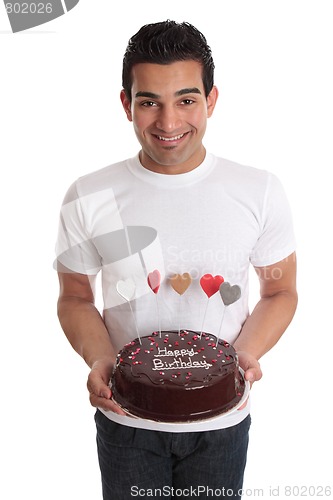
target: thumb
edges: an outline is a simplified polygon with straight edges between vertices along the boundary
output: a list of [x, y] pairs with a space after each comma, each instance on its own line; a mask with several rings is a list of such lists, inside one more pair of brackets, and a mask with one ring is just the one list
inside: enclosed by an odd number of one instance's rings
[[104, 380], [99, 371], [92, 369], [88, 377], [87, 386], [89, 392], [103, 398], [110, 399], [111, 397], [111, 390]]
[[259, 363], [257, 367], [249, 367], [245, 372], [244, 377], [245, 375], [245, 380], [249, 381], [251, 384], [261, 379], [262, 377], [262, 373]]

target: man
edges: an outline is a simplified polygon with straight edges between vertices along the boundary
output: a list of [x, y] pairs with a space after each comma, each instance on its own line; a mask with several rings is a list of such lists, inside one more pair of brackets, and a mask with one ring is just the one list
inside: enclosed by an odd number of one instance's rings
[[[211, 420], [185, 424], [168, 424], [131, 418], [112, 401], [109, 382], [117, 351], [132, 338], [155, 331], [159, 322], [163, 329], [177, 329], [180, 322], [186, 329], [201, 330], [206, 303], [198, 282], [204, 274], [220, 275], [241, 287], [242, 297], [225, 316], [221, 336], [235, 346], [246, 378], [251, 384], [262, 376], [258, 360], [278, 341], [293, 317], [297, 302], [295, 245], [289, 207], [279, 181], [270, 173], [217, 158], [206, 151], [202, 143], [208, 119], [213, 113], [219, 95], [213, 79], [214, 67], [211, 51], [204, 36], [190, 24], [167, 21], [142, 27], [129, 42], [124, 58], [121, 101], [127, 117], [133, 124], [141, 149], [137, 157], [120, 162], [78, 179], [69, 190], [63, 204], [57, 251], [60, 286], [58, 313], [62, 327], [70, 343], [91, 368], [88, 380], [91, 404], [96, 408], [97, 439], [104, 499], [128, 500], [131, 496], [171, 498], [173, 487], [178, 495], [211, 498], [213, 489], [219, 492], [215, 495], [240, 498], [246, 459], [250, 418], [248, 402], [235, 412]], [[168, 280], [173, 274], [189, 272], [193, 280], [180, 312], [178, 299]], [[204, 331], [218, 333], [221, 322], [221, 299], [216, 295], [210, 298]], [[250, 316], [248, 309], [248, 276], [249, 262], [255, 267], [260, 283], [260, 299]], [[155, 304], [156, 297], [145, 286], [148, 272], [160, 269], [163, 279], [158, 295], [159, 307]], [[102, 317], [94, 306], [94, 279], [101, 269], [104, 309]], [[117, 283], [129, 278], [135, 282], [136, 292], [134, 298], [117, 295]]]

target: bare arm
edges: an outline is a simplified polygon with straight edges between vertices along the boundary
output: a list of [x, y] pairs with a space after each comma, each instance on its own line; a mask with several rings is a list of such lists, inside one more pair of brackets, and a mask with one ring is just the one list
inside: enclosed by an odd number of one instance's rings
[[85, 361], [91, 369], [87, 384], [90, 395], [90, 401], [93, 406], [123, 414], [110, 400], [111, 392], [108, 384], [116, 356], [103, 320], [95, 306], [93, 290], [95, 278], [76, 273], [65, 272], [59, 273], [60, 293], [58, 301], [58, 317], [65, 334], [74, 349]]
[[253, 311], [246, 321], [239, 336], [235, 342], [234, 346], [239, 355], [241, 365], [246, 372], [246, 378], [252, 382], [261, 378], [261, 372], [258, 360], [276, 344], [293, 318], [297, 305], [296, 276], [296, 255], [292, 254], [287, 258], [273, 265], [265, 267], [255, 268], [257, 274], [260, 282], [260, 299]]

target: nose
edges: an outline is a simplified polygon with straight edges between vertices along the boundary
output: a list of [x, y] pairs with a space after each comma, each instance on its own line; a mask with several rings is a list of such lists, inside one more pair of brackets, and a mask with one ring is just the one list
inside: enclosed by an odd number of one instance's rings
[[174, 106], [161, 106], [156, 122], [156, 127], [165, 132], [171, 132], [176, 130], [180, 128], [182, 122], [180, 117], [179, 112]]

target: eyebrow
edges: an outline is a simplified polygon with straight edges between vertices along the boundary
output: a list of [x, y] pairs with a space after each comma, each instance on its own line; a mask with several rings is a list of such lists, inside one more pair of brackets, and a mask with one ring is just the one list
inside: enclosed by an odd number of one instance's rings
[[[188, 94], [194, 93], [197, 94], [201, 94], [201, 90], [196, 87], [192, 87], [190, 88], [185, 88], [175, 92], [174, 96], [179, 97]], [[136, 99], [138, 97], [144, 97], [148, 98], [157, 99], [161, 97], [159, 94], [151, 93], [153, 92], [143, 91], [138, 91], [135, 95]]]
[[176, 96], [181, 96], [187, 94], [195, 93], [196, 94], [201, 94], [201, 91], [196, 87], [193, 87], [189, 88], [185, 88], [180, 90], [175, 93]]

